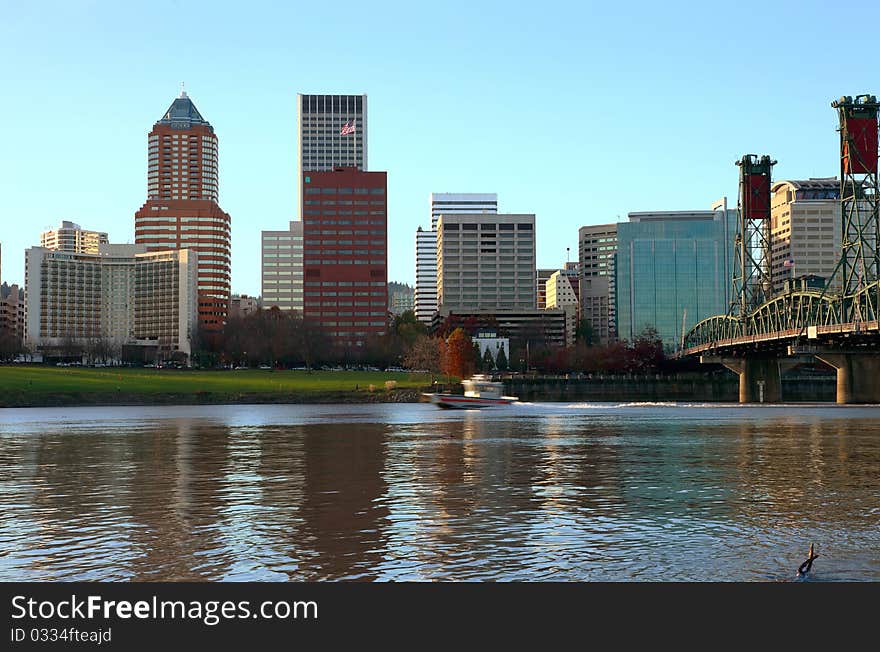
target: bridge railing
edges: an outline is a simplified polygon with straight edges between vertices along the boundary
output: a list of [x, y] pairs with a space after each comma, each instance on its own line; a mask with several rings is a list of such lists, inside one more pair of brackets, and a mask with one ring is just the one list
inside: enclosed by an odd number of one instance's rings
[[[805, 332], [808, 327], [838, 323], [842, 322], [841, 301], [838, 296], [826, 294], [819, 290], [803, 290], [778, 295], [765, 302], [744, 318], [730, 315], [713, 316], [698, 323], [685, 335], [683, 343], [683, 355], [698, 353], [714, 347], [750, 341], [764, 341], [768, 339], [795, 337]], [[870, 296], [865, 296], [865, 305], [871, 304]]]

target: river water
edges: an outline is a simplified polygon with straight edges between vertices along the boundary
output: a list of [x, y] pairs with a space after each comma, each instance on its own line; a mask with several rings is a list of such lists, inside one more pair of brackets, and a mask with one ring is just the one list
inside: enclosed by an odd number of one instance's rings
[[880, 408], [821, 405], [758, 406], [663, 404], [525, 404], [479, 411], [442, 411], [428, 404], [49, 408], [0, 410], [0, 580], [169, 580], [720, 581], [792, 581], [812, 542], [819, 554], [807, 581], [880, 581]]

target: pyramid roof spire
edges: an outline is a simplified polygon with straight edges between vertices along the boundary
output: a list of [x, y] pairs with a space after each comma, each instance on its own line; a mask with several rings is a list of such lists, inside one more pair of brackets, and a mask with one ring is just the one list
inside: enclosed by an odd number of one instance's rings
[[203, 118], [183, 88], [182, 82], [180, 94], [172, 103], [164, 115], [157, 123], [168, 125], [176, 129], [187, 129], [195, 125], [203, 125], [211, 128], [210, 123]]

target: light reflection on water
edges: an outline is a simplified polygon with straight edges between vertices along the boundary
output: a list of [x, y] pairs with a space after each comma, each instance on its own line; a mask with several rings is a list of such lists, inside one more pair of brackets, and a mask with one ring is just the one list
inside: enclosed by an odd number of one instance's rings
[[0, 580], [320, 580], [789, 581], [812, 541], [820, 555], [809, 579], [839, 581], [880, 581], [880, 407], [782, 406], [531, 404], [485, 411], [441, 411], [427, 404], [383, 405], [140, 407], [4, 410], [0, 416]]

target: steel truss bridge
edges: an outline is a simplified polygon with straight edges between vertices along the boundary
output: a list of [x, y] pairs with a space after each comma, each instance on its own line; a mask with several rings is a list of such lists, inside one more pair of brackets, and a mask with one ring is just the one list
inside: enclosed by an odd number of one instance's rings
[[841, 255], [833, 276], [819, 287], [789, 283], [785, 292], [773, 294], [770, 201], [770, 170], [775, 163], [767, 156], [746, 155], [737, 164], [740, 168], [736, 262], [733, 278], [735, 298], [726, 314], [710, 317], [696, 324], [683, 338], [681, 356], [698, 356], [705, 363], [721, 363], [740, 376], [740, 402], [781, 400], [781, 374], [788, 366], [817, 359], [837, 369], [837, 403], [880, 403], [880, 197], [878, 182], [878, 105], [875, 95], [861, 95], [854, 98], [846, 96], [832, 103], [839, 115], [840, 154]]
[[[800, 290], [775, 296], [761, 304], [744, 318], [727, 315], [715, 316], [702, 320], [685, 336], [684, 355], [699, 355], [707, 353], [723, 353], [726, 349], [749, 346], [769, 351], [779, 351], [800, 343], [820, 340], [844, 343], [865, 345], [875, 341], [880, 347], [880, 282], [875, 281], [850, 298], [826, 294], [820, 290]], [[861, 315], [857, 321], [846, 321], [846, 315], [854, 313]], [[846, 309], [854, 304], [857, 308]]]

